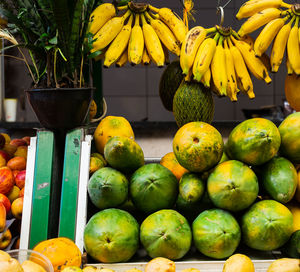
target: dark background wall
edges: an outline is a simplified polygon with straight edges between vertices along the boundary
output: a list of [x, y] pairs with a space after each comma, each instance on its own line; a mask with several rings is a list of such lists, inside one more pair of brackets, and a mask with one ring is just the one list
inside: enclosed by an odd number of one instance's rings
[[[159, 80], [163, 70], [151, 65], [148, 67], [139, 66], [134, 68], [127, 64], [124, 68], [115, 68], [103, 69], [103, 92], [108, 105], [108, 115], [121, 115], [132, 121], [140, 121], [144, 120], [153, 121], [174, 121], [173, 115], [164, 109], [160, 101], [158, 90]], [[277, 74], [271, 76], [273, 82], [269, 85], [253, 78], [254, 90], [256, 97], [254, 100], [250, 100], [244, 95], [238, 96], [238, 102], [234, 103], [230, 102], [228, 98], [215, 98], [215, 121], [234, 120], [244, 120], [242, 109], [257, 109], [264, 106], [275, 105], [282, 105], [284, 98], [284, 83], [286, 71], [284, 63]], [[13, 97], [18, 96], [21, 102], [22, 107], [19, 107], [18, 119], [21, 121], [35, 121], [35, 117], [30, 107], [24, 99], [24, 90], [30, 88], [30, 79], [24, 64], [13, 60], [6, 60], [5, 68], [6, 78], [6, 97]], [[194, 15], [196, 22], [190, 22], [190, 26], [199, 25], [209, 28], [219, 23], [220, 18], [216, 13], [216, 5], [218, 1], [206, 0], [195, 0], [195, 11]], [[244, 1], [233, 0], [225, 9], [225, 21], [224, 26], [231, 26], [237, 30], [242, 23], [235, 19], [235, 15]], [[180, 0], [149, 0], [148, 2], [155, 6], [160, 7], [166, 6], [171, 8], [182, 17], [182, 10]], [[222, 6], [228, 1], [220, 0]]]

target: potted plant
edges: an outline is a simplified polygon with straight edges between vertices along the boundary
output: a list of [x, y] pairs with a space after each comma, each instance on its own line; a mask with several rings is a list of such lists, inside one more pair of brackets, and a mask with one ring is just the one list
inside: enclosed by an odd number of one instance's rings
[[[0, 36], [11, 43], [5, 48], [17, 47], [21, 54], [21, 60], [25, 62], [32, 80], [32, 89], [26, 91], [27, 97], [42, 126], [49, 129], [69, 129], [82, 125], [87, 115], [92, 96], [93, 90], [89, 85], [88, 78], [88, 70], [89, 66], [88, 54], [92, 40], [86, 35], [88, 28], [90, 14], [97, 4], [98, 0], [16, 0], [5, 0], [0, 2], [0, 13], [8, 19], [8, 25], [0, 30]], [[28, 49], [28, 54], [23, 53], [22, 48]]]

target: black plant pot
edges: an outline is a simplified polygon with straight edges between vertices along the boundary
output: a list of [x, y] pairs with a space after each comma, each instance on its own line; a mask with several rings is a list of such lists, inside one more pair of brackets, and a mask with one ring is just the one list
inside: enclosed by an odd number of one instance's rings
[[93, 97], [94, 88], [53, 88], [51, 89], [35, 89], [26, 91], [27, 98], [41, 125], [45, 128], [51, 130], [67, 130], [84, 125], [89, 111], [89, 107]]

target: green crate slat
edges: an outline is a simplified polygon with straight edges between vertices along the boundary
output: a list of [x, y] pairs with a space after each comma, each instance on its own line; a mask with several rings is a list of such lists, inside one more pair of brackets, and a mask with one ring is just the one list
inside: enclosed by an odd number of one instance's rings
[[78, 183], [80, 171], [81, 142], [82, 142], [84, 131], [83, 133], [83, 129], [77, 129], [68, 133], [66, 137], [66, 141], [64, 161], [64, 166], [62, 182], [61, 205], [60, 209], [59, 232], [59, 237], [67, 237], [73, 240], [75, 239], [76, 211], [77, 205]]
[[29, 248], [33, 248], [37, 243], [48, 238], [48, 232], [49, 222], [51, 186], [52, 178], [53, 165], [54, 143], [54, 136], [53, 132], [47, 131], [39, 131], [37, 134], [37, 145], [35, 163], [34, 181], [33, 185], [32, 206], [31, 226], [30, 231], [30, 235]]

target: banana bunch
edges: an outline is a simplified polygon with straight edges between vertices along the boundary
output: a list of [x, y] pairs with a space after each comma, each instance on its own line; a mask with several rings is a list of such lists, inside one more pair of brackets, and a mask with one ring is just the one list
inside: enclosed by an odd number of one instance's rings
[[253, 84], [250, 76], [249, 71], [258, 79], [263, 80], [267, 83], [272, 82], [267, 69], [262, 58], [257, 58], [251, 45], [252, 39], [243, 40], [235, 31], [230, 28], [224, 28], [219, 26], [209, 29], [205, 29], [200, 26], [196, 26], [188, 32], [184, 40], [181, 48], [180, 63], [186, 81], [194, 80], [202, 83], [206, 87], [210, 89], [220, 96], [228, 96], [231, 101], [237, 101], [237, 94], [241, 91], [247, 94], [251, 100], [255, 97], [253, 90]]
[[[183, 21], [168, 8], [157, 8], [147, 4], [129, 2], [126, 6], [115, 8], [114, 4], [106, 3], [98, 6], [91, 15], [90, 20], [89, 31], [93, 36], [93, 40], [91, 53], [95, 55], [96, 60], [104, 58], [103, 67], [110, 67], [113, 63], [118, 67], [122, 67], [128, 62], [132, 65], [137, 65], [139, 64], [148, 65], [151, 61], [159, 67], [169, 63], [169, 51], [178, 56], [180, 55], [181, 49], [181, 44], [185, 37], [187, 29]], [[116, 13], [124, 13], [119, 15]]]
[[284, 58], [285, 51], [287, 51], [286, 63], [288, 74], [297, 73], [295, 74], [300, 75], [300, 31], [299, 27], [300, 11], [300, 4], [293, 4], [293, 5], [285, 3], [281, 0], [250, 0], [242, 5], [236, 16], [237, 19], [248, 18], [237, 33], [241, 36], [244, 36], [255, 31], [260, 27], [264, 26], [254, 43], [254, 51], [256, 56], [260, 57], [265, 53], [271, 44], [272, 44], [270, 59], [270, 68], [272, 72], [277, 72]]

